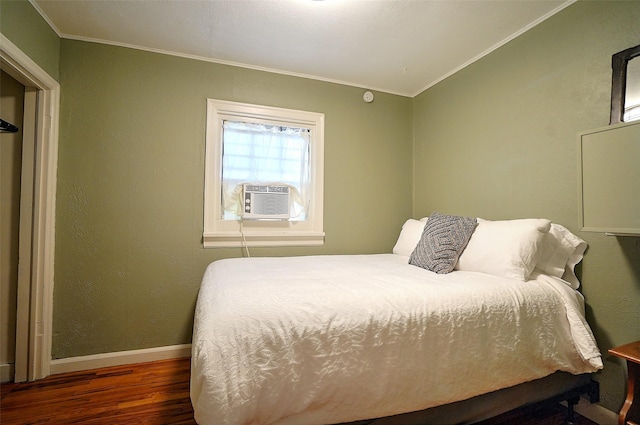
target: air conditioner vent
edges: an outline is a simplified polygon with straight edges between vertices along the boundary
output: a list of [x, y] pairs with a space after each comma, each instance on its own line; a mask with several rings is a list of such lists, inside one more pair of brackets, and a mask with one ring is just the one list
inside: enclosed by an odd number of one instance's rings
[[246, 184], [243, 187], [244, 210], [243, 213], [243, 219], [261, 219], [286, 220], [290, 218], [290, 203], [289, 199], [290, 191], [290, 187], [283, 185], [268, 185]]

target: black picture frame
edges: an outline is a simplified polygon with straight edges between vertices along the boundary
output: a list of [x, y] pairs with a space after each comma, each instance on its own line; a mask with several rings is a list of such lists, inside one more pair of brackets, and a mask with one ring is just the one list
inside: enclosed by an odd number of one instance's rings
[[625, 97], [627, 80], [627, 66], [629, 61], [634, 58], [640, 56], [640, 45], [623, 50], [613, 55], [612, 56], [612, 75], [611, 98], [610, 124], [614, 124], [624, 122]]

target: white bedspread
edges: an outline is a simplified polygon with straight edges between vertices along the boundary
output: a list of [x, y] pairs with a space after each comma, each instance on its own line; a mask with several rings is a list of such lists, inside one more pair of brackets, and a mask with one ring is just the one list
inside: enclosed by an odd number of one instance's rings
[[576, 374], [596, 371], [602, 367], [601, 356], [583, 316], [583, 297], [560, 279], [540, 274], [525, 283], [480, 273], [457, 271], [442, 276], [408, 264], [406, 257], [390, 254], [377, 255], [234, 259], [215, 261], [205, 271], [196, 309], [192, 349], [191, 396], [197, 422], [202, 425], [329, 424], [385, 416], [422, 409], [459, 400], [546, 376], [558, 370]]

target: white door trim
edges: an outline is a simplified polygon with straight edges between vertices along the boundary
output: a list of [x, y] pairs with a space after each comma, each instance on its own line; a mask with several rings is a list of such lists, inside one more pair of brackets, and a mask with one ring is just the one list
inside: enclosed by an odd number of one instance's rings
[[[35, 158], [33, 178], [33, 193], [32, 228], [30, 253], [29, 290], [18, 291], [18, 309], [17, 338], [27, 338], [27, 376], [16, 370], [16, 377], [22, 380], [34, 380], [43, 378], [50, 374], [52, 335], [52, 320], [55, 234], [55, 205], [57, 165], [60, 87], [58, 82], [2, 34], [0, 34], [0, 59], [2, 69], [26, 87], [35, 87], [37, 91], [37, 102], [35, 136]], [[23, 342], [20, 354], [24, 357], [25, 344]], [[24, 314], [24, 308], [28, 308], [28, 314]], [[17, 366], [20, 361], [16, 358]]]
[[24, 114], [22, 126], [22, 163], [20, 187], [19, 249], [18, 256], [16, 322], [15, 355], [15, 366], [14, 373], [11, 379], [17, 382], [27, 381], [29, 366], [29, 344], [30, 302], [32, 263], [33, 208], [34, 193], [36, 134], [38, 111], [38, 106], [37, 102], [39, 90], [32, 87], [24, 87]]

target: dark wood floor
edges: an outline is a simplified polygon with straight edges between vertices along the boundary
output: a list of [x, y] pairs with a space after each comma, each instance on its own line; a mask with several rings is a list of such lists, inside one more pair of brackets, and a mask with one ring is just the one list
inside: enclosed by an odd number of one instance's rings
[[[42, 380], [23, 384], [1, 384], [0, 424], [4, 425], [49, 424], [101, 424], [118, 425], [141, 424], [159, 425], [172, 424], [195, 424], [189, 397], [189, 359], [178, 359], [55, 375]], [[511, 412], [481, 423], [485, 425], [560, 425], [565, 423], [565, 409], [557, 403]], [[598, 425], [577, 414], [575, 425]]]
[[0, 420], [1, 425], [34, 424], [102, 424], [117, 425], [140, 424], [195, 424], [189, 397], [189, 358], [115, 367], [50, 376], [42, 380], [23, 384], [12, 384], [2, 385], [2, 394]]

